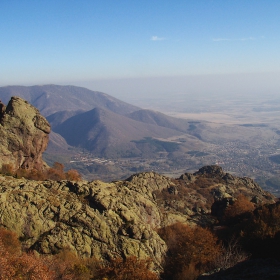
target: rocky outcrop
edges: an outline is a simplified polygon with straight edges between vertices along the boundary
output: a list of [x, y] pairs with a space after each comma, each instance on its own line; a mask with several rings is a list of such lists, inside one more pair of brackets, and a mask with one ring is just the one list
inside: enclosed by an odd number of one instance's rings
[[158, 206], [164, 209], [165, 217], [163, 221], [165, 225], [177, 222], [183, 222], [191, 224], [199, 224], [203, 226], [213, 224], [213, 218], [220, 218], [223, 214], [226, 207], [233, 203], [238, 197], [241, 194], [248, 198], [256, 206], [268, 203], [273, 203], [277, 200], [273, 195], [261, 189], [261, 187], [251, 179], [246, 177], [240, 178], [232, 175], [223, 171], [221, 167], [214, 165], [203, 167], [193, 174], [189, 173], [185, 173], [178, 178], [172, 180], [172, 187], [166, 187], [153, 191], [153, 194], [156, 199]]
[[[0, 225], [17, 232], [26, 248], [34, 249], [41, 253], [55, 253], [64, 248], [69, 248], [84, 257], [111, 258], [119, 256], [123, 257], [132, 255], [142, 258], [151, 257], [158, 268], [166, 250], [166, 245], [156, 232], [158, 228], [179, 221], [190, 224], [202, 224], [212, 219], [211, 212], [211, 205], [223, 197], [229, 196], [233, 199], [242, 192], [251, 198], [257, 196], [259, 202], [274, 203], [274, 197], [263, 191], [254, 183], [247, 179], [232, 176], [230, 183], [223, 179], [224, 175], [222, 170], [218, 173], [196, 174], [186, 174], [175, 180], [152, 172], [136, 174], [126, 180], [107, 183], [96, 181], [91, 182], [83, 181], [76, 182], [66, 181], [34, 181], [22, 179], [17, 179], [7, 176], [0, 176]], [[216, 195], [219, 188], [222, 195]]]
[[0, 141], [0, 168], [3, 163], [12, 165], [16, 169], [21, 168], [30, 169], [35, 168], [40, 170], [44, 167], [44, 163], [42, 159], [42, 154], [46, 149], [48, 142], [48, 135], [50, 132], [50, 126], [46, 119], [41, 115], [37, 109], [24, 100], [18, 97], [12, 97], [7, 107], [2, 103], [0, 103], [0, 132], [1, 136]]
[[0, 224], [18, 233], [26, 248], [34, 249], [41, 253], [54, 253], [64, 248], [69, 248], [84, 257], [109, 258], [132, 255], [142, 258], [151, 257], [158, 267], [166, 248], [164, 241], [160, 238], [155, 229], [161, 225], [161, 214], [149, 189], [145, 190], [137, 189], [135, 185], [127, 182], [104, 183], [100, 181], [89, 182], [83, 181], [79, 182], [59, 181], [61, 182], [47, 181], [38, 182], [21, 179], [13, 179], [9, 177], [0, 177]]
[[221, 167], [216, 165], [212, 165], [210, 166], [205, 166], [201, 168], [196, 172], [195, 171], [194, 175], [212, 175], [217, 174], [215, 175], [222, 176], [226, 174], [227, 173], [224, 173]]

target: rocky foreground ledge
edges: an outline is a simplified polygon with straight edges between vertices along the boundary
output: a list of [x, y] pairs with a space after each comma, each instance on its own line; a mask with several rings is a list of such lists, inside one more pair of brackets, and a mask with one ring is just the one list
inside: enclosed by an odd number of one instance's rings
[[213, 218], [213, 211], [218, 213], [220, 208], [227, 202], [233, 200], [241, 193], [245, 195], [255, 204], [274, 203], [276, 197], [264, 191], [252, 180], [248, 178], [239, 178], [226, 173], [218, 166], [210, 166], [202, 168], [194, 174], [186, 173], [176, 180], [151, 172], [136, 174], [126, 180], [109, 183], [98, 181], [89, 182], [85, 181], [74, 182], [70, 181], [34, 181], [6, 176], [0, 176], [0, 224], [5, 227], [16, 232], [20, 237], [26, 249], [32, 249], [45, 254], [55, 253], [64, 248], [69, 248], [84, 257], [110, 258], [133, 255], [142, 258], [148, 257], [152, 258], [155, 264], [159, 266], [167, 246], [157, 233], [158, 228], [174, 223], [178, 221], [190, 224], [201, 224]]

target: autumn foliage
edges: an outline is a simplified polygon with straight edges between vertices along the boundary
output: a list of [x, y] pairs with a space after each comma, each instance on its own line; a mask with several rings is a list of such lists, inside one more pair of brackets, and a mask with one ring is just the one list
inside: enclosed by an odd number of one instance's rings
[[[164, 261], [160, 279], [171, 280], [175, 279], [194, 280], [202, 273], [218, 268], [226, 269], [251, 257], [271, 257], [280, 259], [280, 204], [264, 205], [253, 211], [245, 212], [251, 209], [248, 200], [241, 199], [235, 206], [237, 210], [230, 209], [234, 215], [228, 215], [229, 219], [239, 214], [240, 219], [233, 219], [231, 223], [227, 223], [224, 236], [215, 233], [209, 229], [198, 226], [192, 227], [182, 223], [178, 223], [159, 229], [158, 233], [166, 243], [168, 248]], [[0, 228], [0, 280], [20, 279], [81, 280], [99, 280], [103, 279], [112, 280], [158, 280], [159, 276], [152, 270], [152, 259], [139, 259], [135, 257], [117, 258], [107, 261], [90, 258], [83, 259], [67, 248], [63, 250], [58, 254], [53, 256], [44, 256], [30, 252], [23, 252], [16, 234], [4, 228]], [[245, 206], [242, 212], [242, 204]], [[250, 215], [242, 215], [248, 212]]]
[[17, 254], [21, 249], [21, 244], [16, 234], [12, 231], [8, 230], [4, 228], [0, 228], [0, 239], [2, 247], [4, 246], [5, 250], [10, 254]]
[[210, 230], [197, 226], [193, 228], [181, 223], [177, 223], [159, 230], [160, 236], [164, 239], [168, 247], [168, 250], [164, 266], [164, 279], [195, 279], [202, 272], [212, 265], [216, 259], [221, 253], [221, 247], [218, 243], [218, 239]]
[[1, 168], [1, 173], [7, 175], [13, 175], [15, 174], [15, 170], [12, 164], [3, 164]]
[[64, 172], [64, 165], [60, 163], [56, 162], [55, 162], [52, 167], [45, 170], [29, 169], [22, 169], [22, 168], [15, 170], [15, 168], [10, 164], [3, 164], [0, 170], [0, 173], [7, 175], [14, 176], [18, 178], [22, 178], [23, 177], [27, 179], [36, 180], [47, 180], [47, 179], [59, 181], [57, 180], [67, 180], [76, 181], [81, 180], [81, 176], [78, 172], [78, 171], [73, 169], [69, 170], [66, 172]]
[[82, 259], [69, 249], [62, 250], [59, 254], [52, 256], [44, 256], [30, 252], [23, 252], [16, 234], [4, 228], [0, 228], [0, 280], [39, 280], [99, 280], [103, 279], [112, 280], [158, 280], [158, 275], [150, 270], [152, 263], [151, 259], [138, 259], [132, 256], [125, 259], [117, 258], [110, 261], [102, 261], [92, 258]]
[[226, 208], [225, 213], [224, 212], [225, 219], [233, 218], [246, 212], [250, 212], [254, 210], [255, 208], [253, 203], [249, 201], [247, 197], [241, 194], [242, 195], [239, 195], [234, 203]]
[[280, 260], [280, 204], [278, 203], [267, 205], [263, 205], [255, 209], [248, 200], [241, 198], [238, 202], [238, 200], [231, 206], [229, 206], [225, 213], [224, 220], [220, 223], [223, 229], [218, 232], [219, 239], [225, 242], [232, 238], [237, 238], [242, 249], [254, 258], [274, 258]]
[[259, 208], [255, 211], [253, 216], [250, 222], [247, 227], [248, 229], [248, 234], [249, 234], [251, 238], [258, 238], [262, 239], [269, 238], [273, 238], [280, 233], [280, 205], [278, 202], [277, 204], [271, 205], [266, 205]]
[[117, 258], [106, 264], [102, 264], [97, 270], [99, 275], [104, 279], [121, 280], [157, 280], [158, 278], [157, 274], [149, 270], [151, 267], [152, 263], [151, 259], [144, 259], [140, 260], [133, 256], [124, 260], [120, 258]]
[[251, 215], [248, 219], [244, 220], [235, 226], [235, 234], [238, 234], [238, 229], [242, 228], [242, 232], [239, 229], [241, 240], [243, 243], [244, 248], [248, 251], [255, 257], [264, 257], [275, 258], [280, 260], [280, 203], [269, 205], [264, 205], [256, 209]]
[[30, 253], [21, 252], [20, 248], [20, 244], [17, 238], [15, 233], [9, 231], [1, 227], [0, 232], [0, 280], [21, 279], [29, 279], [33, 280], [37, 279], [41, 279], [45, 280], [54, 279], [52, 273], [44, 263], [43, 259], [38, 258], [34, 254]]

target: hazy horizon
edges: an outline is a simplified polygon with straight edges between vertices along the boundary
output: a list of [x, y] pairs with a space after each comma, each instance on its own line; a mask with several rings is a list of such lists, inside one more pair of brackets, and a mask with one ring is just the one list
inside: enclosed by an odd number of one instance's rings
[[280, 92], [280, 79], [278, 79], [280, 72], [273, 72], [271, 73], [240, 73], [224, 74], [176, 76], [148, 77], [140, 77], [116, 79], [96, 79], [84, 81], [74, 81], [42, 83], [5, 84], [0, 86], [29, 86], [50, 84], [67, 85], [79, 86], [87, 88], [94, 91], [100, 91], [120, 99], [145, 99], [162, 97], [163, 98], [183, 95], [192, 97], [196, 99], [208, 97], [210, 98], [217, 97], [223, 97], [234, 98], [243, 96], [248, 97], [254, 96], [263, 98], [277, 96]]
[[278, 28], [280, 24], [279, 10], [280, 1], [229, 1], [215, 0], [186, 1], [180, 0], [172, 1], [126, 1], [91, 1], [87, 0], [75, 1], [34, 1], [30, 0], [22, 1], [13, 0], [0, 2], [1, 50], [0, 86], [12, 85], [65, 84], [84, 86], [94, 90], [98, 90], [126, 100], [156, 97], [164, 98], [172, 95], [189, 94], [197, 97], [206, 95], [213, 96], [217, 94], [225, 96], [255, 94], [259, 95], [276, 94], [279, 89], [280, 60], [278, 47], [280, 39]]

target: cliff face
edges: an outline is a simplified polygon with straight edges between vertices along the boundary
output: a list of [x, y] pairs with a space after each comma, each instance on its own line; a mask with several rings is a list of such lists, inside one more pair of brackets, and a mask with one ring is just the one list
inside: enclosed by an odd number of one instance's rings
[[0, 103], [0, 132], [1, 136], [0, 141], [0, 167], [4, 164], [12, 164], [15, 169], [21, 168], [30, 169], [35, 168], [40, 170], [44, 167], [44, 163], [42, 159], [42, 154], [46, 149], [48, 142], [48, 135], [50, 132], [50, 126], [46, 119], [41, 115], [37, 109], [24, 100], [18, 97], [12, 97], [7, 107], [2, 103]]

